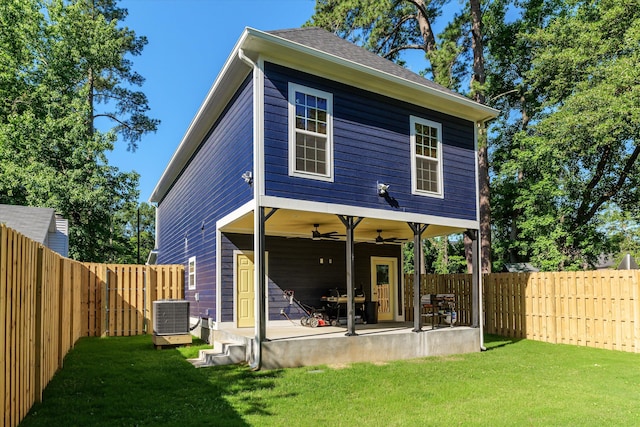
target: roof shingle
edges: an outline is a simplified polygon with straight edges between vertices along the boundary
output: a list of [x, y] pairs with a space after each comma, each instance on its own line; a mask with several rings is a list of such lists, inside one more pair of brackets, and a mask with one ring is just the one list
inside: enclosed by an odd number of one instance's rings
[[317, 50], [391, 75], [458, 97], [468, 100], [466, 97], [419, 75], [410, 70], [339, 37], [324, 29], [316, 27], [298, 28], [268, 31], [267, 33]]

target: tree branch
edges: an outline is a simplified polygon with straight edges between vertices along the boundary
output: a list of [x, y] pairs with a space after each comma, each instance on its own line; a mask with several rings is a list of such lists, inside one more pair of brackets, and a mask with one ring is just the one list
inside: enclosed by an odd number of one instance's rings
[[405, 50], [424, 50], [424, 46], [420, 45], [413, 44], [411, 45], [405, 45], [396, 47], [392, 49], [384, 55], [382, 57], [387, 58], [398, 52]]
[[126, 122], [124, 122], [116, 117], [115, 115], [104, 113], [100, 114], [98, 114], [91, 116], [94, 120], [99, 117], [105, 117], [110, 119], [118, 123], [124, 127], [128, 129], [132, 129], [132, 127]]
[[[593, 217], [601, 206], [615, 196], [622, 187], [640, 154], [640, 145], [638, 145], [627, 160], [623, 169], [616, 183], [606, 192], [599, 197], [596, 203], [594, 203], [584, 216], [583, 221], [577, 223], [581, 225], [584, 224]], [[578, 216], [576, 219], [579, 220]]]
[[419, 12], [417, 18], [419, 26], [427, 53], [430, 53], [436, 50], [436, 45], [435, 36], [433, 30], [429, 21], [427, 10], [425, 5], [424, 0], [406, 0], [417, 8]]
[[[416, 15], [409, 14], [411, 15], [407, 15], [403, 16], [390, 32], [386, 34], [384, 38], [380, 44], [380, 47], [384, 46], [389, 40], [392, 36], [398, 32], [402, 25], [411, 19], [416, 19]], [[387, 53], [383, 57], [387, 58], [391, 54]], [[377, 53], [379, 54], [380, 48]], [[396, 53], [399, 50], [395, 50]]]

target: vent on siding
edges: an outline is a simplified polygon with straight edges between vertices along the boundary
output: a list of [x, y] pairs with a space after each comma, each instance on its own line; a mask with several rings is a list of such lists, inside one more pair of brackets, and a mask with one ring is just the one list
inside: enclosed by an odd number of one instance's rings
[[159, 300], [153, 302], [153, 333], [156, 335], [176, 335], [189, 333], [189, 301], [179, 300]]

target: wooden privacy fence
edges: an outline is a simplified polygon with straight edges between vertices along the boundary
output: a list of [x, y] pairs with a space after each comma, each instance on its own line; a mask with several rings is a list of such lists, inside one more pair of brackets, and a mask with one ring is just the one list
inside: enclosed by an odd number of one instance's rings
[[158, 265], [154, 266], [97, 264], [85, 264], [83, 294], [83, 323], [86, 327], [83, 336], [132, 336], [150, 332], [153, 324], [152, 313], [152, 301], [164, 299], [182, 299], [184, 295], [184, 267], [180, 265]]
[[485, 330], [488, 333], [555, 343], [571, 344], [639, 353], [640, 349], [640, 270], [599, 270], [595, 271], [540, 273], [508, 273], [488, 274], [484, 278]]
[[[491, 273], [483, 276], [483, 294], [484, 332], [509, 337], [532, 339], [545, 342], [570, 344], [640, 353], [640, 270], [598, 270], [596, 271], [532, 273]], [[455, 274], [451, 275], [421, 275], [421, 293], [456, 293], [456, 308], [460, 325], [471, 324], [471, 274]], [[405, 275], [405, 315], [407, 320], [413, 320], [413, 275]]]
[[[456, 305], [455, 307], [457, 316], [456, 325], [471, 325], [472, 321], [471, 317], [472, 311], [471, 289], [472, 278], [472, 274], [457, 274], [443, 275], [429, 274], [427, 275], [421, 275], [421, 280], [420, 291], [421, 295], [428, 294], [451, 293], [456, 294]], [[405, 319], [408, 321], [414, 321], [413, 310], [413, 290], [414, 276], [407, 274], [405, 277]]]
[[34, 403], [41, 400], [43, 390], [63, 363], [63, 358], [81, 336], [124, 335], [142, 334], [151, 329], [151, 302], [155, 299], [181, 298], [184, 293], [184, 266], [142, 266], [85, 264], [65, 258], [0, 223], [0, 367], [0, 423], [6, 427], [17, 426]]

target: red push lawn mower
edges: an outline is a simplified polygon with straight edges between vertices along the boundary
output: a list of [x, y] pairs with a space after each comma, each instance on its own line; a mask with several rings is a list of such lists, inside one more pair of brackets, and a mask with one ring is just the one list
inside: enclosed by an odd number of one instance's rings
[[[290, 305], [296, 304], [305, 314], [300, 320], [300, 325], [314, 328], [321, 326], [330, 326], [331, 323], [324, 309], [317, 309], [309, 305], [303, 303], [294, 297], [294, 290], [284, 290], [284, 298], [288, 300]], [[285, 312], [281, 313], [286, 316]]]

